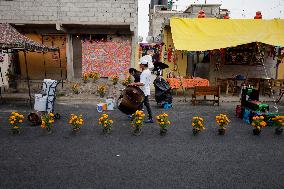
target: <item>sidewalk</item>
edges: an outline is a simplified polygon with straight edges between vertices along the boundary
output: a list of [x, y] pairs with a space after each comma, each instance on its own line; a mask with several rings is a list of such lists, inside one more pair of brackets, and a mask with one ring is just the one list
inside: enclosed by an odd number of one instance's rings
[[[73, 101], [77, 103], [79, 102], [86, 103], [97, 103], [102, 102], [106, 99], [105, 98], [101, 98], [95, 95], [85, 94], [78, 94], [80, 95], [61, 96], [56, 99], [57, 102], [68, 102]], [[29, 101], [29, 94], [27, 93], [6, 93], [2, 94], [2, 101], [9, 102], [18, 102], [20, 101], [28, 103]], [[184, 103], [190, 103], [191, 101], [191, 97], [192, 96], [188, 95], [185, 97], [181, 95], [175, 96], [177, 95], [173, 95], [173, 103], [179, 103], [177, 104]], [[233, 102], [240, 102], [240, 96], [231, 96], [222, 95], [220, 98], [220, 102], [226, 103]], [[278, 96], [273, 97], [265, 96], [260, 96], [260, 101], [263, 102], [273, 102], [277, 100]], [[151, 95], [150, 101], [155, 102], [155, 98], [154, 95]], [[280, 105], [283, 104], [283, 98], [278, 104]], [[32, 94], [32, 100], [34, 100], [34, 94]]]

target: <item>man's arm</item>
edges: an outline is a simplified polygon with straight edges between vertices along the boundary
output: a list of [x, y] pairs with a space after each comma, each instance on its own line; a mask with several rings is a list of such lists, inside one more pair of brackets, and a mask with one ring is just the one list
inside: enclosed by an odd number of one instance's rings
[[138, 82], [134, 83], [129, 84], [129, 86], [144, 86], [144, 83]]

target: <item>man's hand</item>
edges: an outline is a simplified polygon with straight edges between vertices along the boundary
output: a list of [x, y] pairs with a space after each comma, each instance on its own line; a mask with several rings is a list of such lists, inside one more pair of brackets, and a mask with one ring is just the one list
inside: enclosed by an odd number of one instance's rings
[[127, 86], [144, 86], [144, 84], [139, 82], [135, 83], [131, 83]]
[[129, 86], [136, 86], [136, 83], [131, 83], [129, 84], [127, 85]]

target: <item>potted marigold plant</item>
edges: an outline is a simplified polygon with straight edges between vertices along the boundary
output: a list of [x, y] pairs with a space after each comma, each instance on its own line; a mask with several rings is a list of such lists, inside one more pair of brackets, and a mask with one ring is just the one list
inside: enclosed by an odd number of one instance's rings
[[81, 128], [84, 122], [82, 115], [79, 115], [71, 114], [71, 116], [68, 123], [72, 126], [72, 132], [75, 134], [80, 131]]
[[54, 114], [52, 113], [48, 113], [50, 114], [43, 114], [41, 118], [42, 123], [41, 124], [41, 128], [46, 130], [49, 133], [47, 134], [51, 134], [52, 132], [54, 121]]
[[122, 83], [123, 86], [128, 86], [131, 82], [131, 77], [129, 76], [123, 80]]
[[94, 80], [92, 81], [95, 82], [100, 78], [100, 74], [97, 72], [91, 72], [89, 75], [90, 78]]
[[72, 83], [72, 90], [74, 94], [79, 94], [79, 89], [80, 85], [78, 83], [74, 83], [73, 85]]
[[97, 91], [99, 95], [99, 96], [103, 98], [105, 96], [106, 92], [106, 85], [99, 85], [97, 89]]
[[156, 117], [159, 125], [160, 127], [160, 135], [162, 136], [166, 135], [168, 126], [172, 123], [168, 120], [168, 114], [164, 113], [165, 114], [161, 114]]
[[277, 116], [274, 118], [271, 119], [275, 122], [276, 129], [275, 130], [275, 134], [279, 135], [282, 134], [284, 125], [284, 116]]
[[113, 85], [116, 85], [118, 83], [119, 79], [120, 78], [116, 75], [114, 75], [111, 77]]
[[139, 136], [141, 134], [141, 130], [143, 125], [143, 120], [145, 116], [146, 115], [142, 112], [144, 111], [137, 110], [133, 115], [132, 113], [132, 122], [131, 124], [133, 128], [133, 134], [137, 136]]
[[88, 73], [84, 73], [83, 76], [83, 82], [86, 83], [87, 83], [89, 78], [89, 74]]
[[262, 116], [256, 116], [252, 118], [252, 126], [254, 127], [253, 134], [256, 135], [260, 135], [261, 131], [261, 129], [265, 127], [267, 124], [264, 120], [264, 117]]
[[112, 129], [113, 120], [109, 119], [109, 115], [107, 114], [103, 114], [99, 119], [99, 120], [98, 124], [102, 126], [103, 128], [103, 133], [105, 133], [110, 134]]
[[220, 128], [218, 129], [219, 135], [224, 135], [226, 130], [226, 126], [230, 123], [229, 117], [228, 119], [227, 115], [223, 114], [219, 114], [221, 115], [216, 116], [216, 122], [219, 126]]
[[193, 131], [192, 129], [193, 135], [196, 135], [200, 132], [206, 129], [205, 128], [205, 127], [203, 123], [204, 121], [204, 119], [200, 117], [193, 117], [192, 122]]
[[9, 117], [9, 121], [12, 127], [12, 129], [11, 129], [13, 134], [20, 134], [20, 126], [23, 122], [24, 116], [20, 114], [17, 112], [12, 112], [10, 116]]

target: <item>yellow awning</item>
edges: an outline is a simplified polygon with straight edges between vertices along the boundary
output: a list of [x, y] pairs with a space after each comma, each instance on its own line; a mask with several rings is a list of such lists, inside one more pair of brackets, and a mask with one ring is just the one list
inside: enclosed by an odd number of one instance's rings
[[260, 42], [271, 45], [276, 46], [284, 46], [284, 20], [282, 19], [265, 20], [247, 19], [225, 19], [205, 18], [201, 19], [193, 18], [195, 19], [185, 18], [172, 18], [170, 21], [171, 31], [175, 49], [179, 50], [196, 51], [201, 51], [217, 49], [236, 46], [253, 42]]

